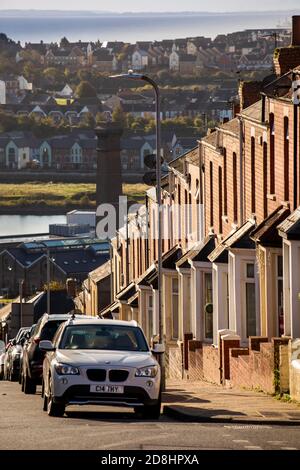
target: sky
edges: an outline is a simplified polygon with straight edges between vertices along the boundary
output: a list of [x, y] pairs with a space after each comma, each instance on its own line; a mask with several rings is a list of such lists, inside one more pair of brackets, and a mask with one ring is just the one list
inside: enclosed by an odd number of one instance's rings
[[205, 0], [186, 0], [182, 1], [166, 0], [125, 0], [110, 0], [109, 2], [101, 0], [89, 0], [88, 4], [80, 0], [45, 0], [41, 4], [41, 0], [26, 0], [26, 8], [24, 8], [24, 0], [0, 0], [0, 9], [40, 9], [49, 10], [53, 9], [74, 10], [101, 10], [117, 12], [131, 11], [135, 12], [156, 11], [223, 11], [255, 11], [278, 10], [299, 9], [299, 0], [251, 0], [251, 2], [244, 2], [240, 0], [214, 0], [211, 5]]

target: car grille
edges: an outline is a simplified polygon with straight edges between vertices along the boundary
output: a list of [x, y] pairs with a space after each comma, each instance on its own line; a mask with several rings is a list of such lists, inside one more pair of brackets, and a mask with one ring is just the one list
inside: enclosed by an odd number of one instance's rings
[[123, 382], [127, 380], [129, 373], [128, 371], [124, 370], [110, 370], [109, 373], [109, 380], [112, 382]]
[[98, 382], [105, 381], [106, 377], [106, 370], [104, 369], [88, 369], [86, 373], [89, 380]]

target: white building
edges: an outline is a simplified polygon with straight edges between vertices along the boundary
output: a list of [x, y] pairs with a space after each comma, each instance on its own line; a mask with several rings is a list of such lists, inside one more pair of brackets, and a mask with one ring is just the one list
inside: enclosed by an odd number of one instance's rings
[[67, 224], [85, 225], [88, 224], [91, 228], [95, 228], [96, 224], [96, 212], [94, 211], [84, 211], [74, 210], [69, 212], [68, 212], [66, 216], [67, 220]]
[[132, 55], [132, 68], [135, 70], [141, 70], [147, 67], [148, 65], [148, 54], [146, 51], [142, 50], [136, 50]]

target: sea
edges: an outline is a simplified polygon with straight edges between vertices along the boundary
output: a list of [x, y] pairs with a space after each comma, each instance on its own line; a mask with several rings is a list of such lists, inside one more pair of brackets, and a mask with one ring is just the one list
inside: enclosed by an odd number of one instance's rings
[[89, 12], [76, 13], [60, 12], [35, 12], [31, 14], [29, 11], [10, 11], [0, 12], [0, 32], [4, 33], [9, 37], [24, 44], [26, 42], [56, 42], [65, 36], [71, 41], [121, 41], [134, 43], [138, 41], [148, 41], [199, 36], [214, 37], [219, 34], [226, 34], [232, 32], [256, 28], [274, 28], [286, 25], [292, 14], [299, 12], [291, 11], [246, 13], [203, 13], [159, 14], [155, 13], [141, 14], [124, 14], [112, 15]]

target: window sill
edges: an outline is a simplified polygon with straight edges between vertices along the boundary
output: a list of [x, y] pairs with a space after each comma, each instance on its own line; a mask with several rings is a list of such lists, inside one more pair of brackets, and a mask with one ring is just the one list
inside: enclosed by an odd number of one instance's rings
[[223, 215], [222, 217], [222, 221], [225, 223], [228, 223], [228, 216], [227, 215]]
[[276, 201], [276, 194], [267, 194], [267, 199], [268, 199], [272, 201]]

